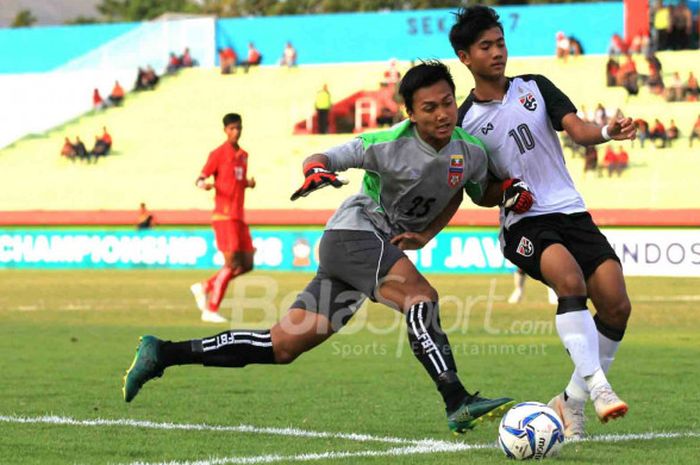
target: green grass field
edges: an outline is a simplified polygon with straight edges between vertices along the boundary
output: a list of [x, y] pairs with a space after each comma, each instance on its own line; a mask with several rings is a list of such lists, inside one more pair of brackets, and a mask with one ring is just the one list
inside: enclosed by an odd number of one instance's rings
[[[243, 369], [180, 367], [168, 369], [163, 379], [150, 382], [130, 405], [121, 398], [122, 375], [130, 363], [139, 335], [150, 333], [173, 340], [214, 335], [225, 328], [201, 323], [187, 287], [202, 273], [163, 271], [26, 271], [0, 270], [0, 346], [2, 375], [0, 405], [0, 464], [233, 464], [237, 463], [430, 464], [503, 463], [507, 460], [495, 446], [497, 423], [485, 423], [464, 437], [455, 438], [448, 432], [439, 396], [408, 348], [402, 318], [391, 310], [374, 305], [360, 311], [348, 328], [288, 367], [250, 366]], [[597, 424], [588, 408], [590, 441], [566, 445], [555, 463], [696, 464], [700, 453], [700, 402], [698, 398], [700, 346], [697, 341], [700, 325], [698, 279], [628, 278], [634, 308], [629, 330], [609, 377], [630, 407], [627, 418], [607, 425]], [[509, 395], [521, 400], [548, 401], [567, 381], [572, 368], [553, 327], [554, 308], [546, 303], [545, 287], [529, 281], [525, 301], [516, 307], [505, 303], [513, 279], [505, 276], [432, 276], [431, 280], [444, 298], [442, 313], [466, 387], [488, 396]], [[309, 275], [255, 272], [232, 283], [224, 308], [237, 319], [235, 327], [267, 327], [284, 310], [295, 290], [302, 289]]]

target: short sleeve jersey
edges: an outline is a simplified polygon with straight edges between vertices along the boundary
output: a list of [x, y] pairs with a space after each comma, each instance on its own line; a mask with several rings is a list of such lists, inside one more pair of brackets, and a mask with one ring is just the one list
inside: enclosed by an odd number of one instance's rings
[[248, 154], [240, 148], [236, 150], [230, 143], [226, 142], [210, 153], [207, 161], [200, 174], [204, 177], [214, 176], [215, 198], [214, 219], [225, 219], [244, 220], [244, 199], [247, 180], [247, 166]]
[[566, 167], [562, 150], [556, 131], [563, 131], [562, 120], [565, 115], [576, 112], [576, 108], [567, 96], [545, 77], [540, 75], [523, 75], [509, 78], [509, 86], [502, 101], [478, 101], [472, 91], [460, 107], [458, 124], [468, 132], [477, 135], [484, 144], [489, 155], [489, 172], [498, 179], [518, 178], [526, 182], [534, 193], [535, 201], [531, 209], [522, 214], [510, 212], [507, 216], [501, 208], [501, 225], [506, 228], [525, 217], [554, 213], [568, 214], [587, 210], [583, 200], [577, 191]]
[[366, 170], [361, 192], [347, 199], [338, 209], [326, 225], [326, 229], [364, 230], [377, 232], [386, 236], [408, 231], [421, 232], [442, 212], [459, 189], [464, 189], [475, 202], [481, 199], [488, 180], [487, 155], [482, 142], [456, 127], [449, 143], [438, 151], [422, 140], [410, 121], [406, 120], [385, 131], [365, 134], [345, 144], [332, 148], [325, 152], [329, 160], [329, 170], [342, 171], [352, 168], [360, 168]]

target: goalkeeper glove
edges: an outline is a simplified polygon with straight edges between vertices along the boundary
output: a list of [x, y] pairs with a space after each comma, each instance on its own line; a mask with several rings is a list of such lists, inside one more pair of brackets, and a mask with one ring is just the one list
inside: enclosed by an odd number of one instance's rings
[[300, 197], [305, 197], [310, 193], [321, 188], [331, 185], [336, 188], [340, 188], [349, 181], [338, 177], [336, 173], [328, 170], [322, 163], [317, 162], [313, 162], [303, 166], [305, 178], [303, 185], [293, 193], [290, 199], [293, 201]]
[[534, 197], [527, 184], [523, 181], [517, 178], [506, 179], [502, 184], [502, 188], [503, 196], [500, 205], [505, 209], [506, 213], [512, 212], [520, 214], [529, 210], [533, 203]]

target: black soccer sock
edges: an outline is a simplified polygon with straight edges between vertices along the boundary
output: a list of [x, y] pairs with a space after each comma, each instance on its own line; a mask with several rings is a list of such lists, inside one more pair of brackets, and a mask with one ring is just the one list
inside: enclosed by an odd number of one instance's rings
[[452, 411], [457, 408], [467, 394], [456, 373], [457, 371], [449, 341], [440, 324], [438, 302], [419, 302], [411, 307], [407, 314], [408, 337], [411, 348], [415, 356], [421, 363], [436, 384], [445, 402], [448, 412]]
[[205, 366], [234, 367], [241, 367], [251, 364], [275, 364], [270, 334], [269, 330], [260, 331], [246, 330], [231, 330], [206, 338], [174, 343], [167, 341], [161, 345], [160, 354], [165, 366], [189, 364], [201, 364]]

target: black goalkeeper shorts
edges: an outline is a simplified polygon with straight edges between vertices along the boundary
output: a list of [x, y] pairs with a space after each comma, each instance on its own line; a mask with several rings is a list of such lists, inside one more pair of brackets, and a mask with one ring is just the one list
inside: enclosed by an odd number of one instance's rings
[[540, 261], [542, 252], [550, 245], [557, 243], [565, 246], [575, 259], [582, 270], [585, 280], [594, 273], [598, 266], [608, 259], [620, 261], [607, 239], [596, 226], [588, 212], [570, 214], [555, 213], [523, 218], [504, 232], [505, 245], [504, 254], [506, 258], [533, 278], [544, 282], [541, 272]]
[[375, 300], [375, 292], [394, 264], [405, 255], [399, 248], [391, 244], [387, 238], [369, 231], [339, 230], [326, 230], [322, 236], [319, 248], [319, 266], [316, 275], [294, 302], [291, 308], [299, 308], [325, 315], [330, 321], [335, 332], [344, 326], [359, 308], [366, 297]]

